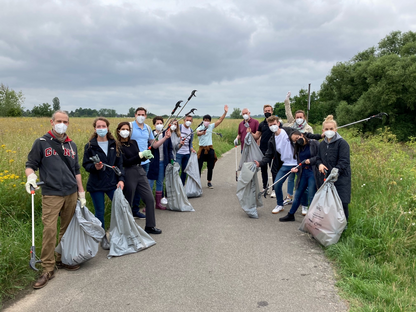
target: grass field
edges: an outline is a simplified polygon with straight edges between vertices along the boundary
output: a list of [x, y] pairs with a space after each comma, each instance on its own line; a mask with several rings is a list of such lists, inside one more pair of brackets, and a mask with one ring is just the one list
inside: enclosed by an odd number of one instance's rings
[[[398, 143], [388, 131], [369, 137], [361, 137], [352, 130], [342, 129], [341, 134], [351, 145], [352, 185], [352, 201], [350, 205], [350, 224], [338, 244], [329, 247], [324, 251], [334, 264], [341, 296], [348, 300], [352, 311], [416, 311], [416, 144], [415, 140], [405, 144]], [[30, 197], [23, 188], [26, 181], [24, 174], [25, 162], [33, 141], [48, 131], [50, 127], [49, 118], [0, 118], [0, 279], [0, 295], [2, 300], [10, 297], [36, 279], [37, 273], [29, 269], [28, 265], [31, 236]], [[77, 144], [82, 154], [84, 145], [93, 131], [93, 118], [71, 118], [68, 134]], [[223, 134], [223, 138], [213, 134], [214, 147], [219, 155], [231, 149], [239, 120], [226, 120], [216, 129]], [[36, 197], [36, 238], [37, 254], [40, 254], [42, 226], [41, 221], [40, 193]], [[113, 132], [117, 123], [125, 119], [112, 118], [110, 128]], [[85, 187], [88, 176], [82, 168], [83, 183]], [[87, 195], [87, 207], [94, 208], [89, 195]], [[194, 126], [200, 122], [195, 119]], [[317, 133], [320, 127], [315, 127]]]

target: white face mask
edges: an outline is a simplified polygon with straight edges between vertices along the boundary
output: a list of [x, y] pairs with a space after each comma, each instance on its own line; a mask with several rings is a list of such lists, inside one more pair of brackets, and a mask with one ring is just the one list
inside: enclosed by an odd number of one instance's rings
[[249, 115], [248, 114], [244, 114], [243, 116], [244, 120], [248, 120], [249, 119]]
[[175, 131], [177, 127], [175, 126], [177, 125], [171, 125], [170, 129], [173, 131]]
[[324, 132], [324, 133], [327, 138], [330, 139], [335, 136], [335, 131], [329, 130], [327, 131]]
[[137, 116], [137, 118], [136, 119], [139, 124], [143, 124], [145, 120], [145, 116]]
[[190, 127], [192, 123], [191, 121], [186, 121], [185, 124], [187, 127]]
[[54, 130], [59, 134], [63, 134], [65, 133], [67, 129], [67, 125], [66, 125], [63, 123], [59, 123], [54, 125]]
[[163, 129], [163, 124], [159, 124], [155, 126], [155, 127], [157, 131], [162, 131]]
[[274, 133], [279, 129], [279, 126], [277, 125], [273, 125], [268, 128]]
[[128, 138], [130, 134], [130, 131], [128, 130], [120, 130], [120, 136], [123, 138]]
[[297, 124], [300, 125], [304, 122], [304, 119], [302, 118], [297, 118], [296, 121]]

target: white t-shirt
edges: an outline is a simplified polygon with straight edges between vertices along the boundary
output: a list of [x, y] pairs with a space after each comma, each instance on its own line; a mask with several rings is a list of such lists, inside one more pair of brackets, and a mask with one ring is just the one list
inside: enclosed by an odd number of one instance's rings
[[295, 166], [297, 165], [297, 161], [294, 157], [294, 150], [289, 138], [286, 132], [282, 129], [281, 128], [280, 134], [276, 136], [275, 134], [276, 151], [281, 155], [281, 162], [282, 160], [284, 166]]
[[[159, 149], [159, 161], [163, 161], [164, 159], [163, 143], [163, 144], [160, 145], [158, 149]], [[164, 135], [163, 137], [163, 133], [162, 133], [158, 136], [158, 140], [159, 140], [163, 139]]]
[[190, 153], [189, 146], [190, 136], [188, 136], [192, 131], [191, 127], [187, 128], [185, 126], [181, 125], [181, 140], [187, 137], [185, 141], [183, 146], [176, 152], [179, 154], [186, 155]]
[[107, 157], [108, 151], [108, 140], [106, 141], [98, 141], [97, 139], [97, 142], [98, 144], [105, 154]]

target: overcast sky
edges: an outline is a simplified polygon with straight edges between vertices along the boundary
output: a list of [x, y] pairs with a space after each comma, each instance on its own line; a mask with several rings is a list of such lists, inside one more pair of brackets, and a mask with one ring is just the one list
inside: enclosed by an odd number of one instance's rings
[[17, 91], [21, 90], [26, 98], [24, 106], [29, 109], [43, 102], [51, 103], [54, 96], [59, 97], [62, 108], [69, 111], [79, 108], [115, 108], [118, 113], [127, 113], [130, 107], [145, 106], [151, 113], [168, 114], [178, 100], [185, 100], [193, 89], [199, 90], [185, 109], [197, 108], [197, 114], [222, 115], [224, 103], [231, 109], [248, 107], [254, 115], [261, 113], [263, 105], [283, 101], [288, 90], [294, 95], [311, 83], [313, 91], [318, 89], [336, 62], [347, 61], [358, 52], [375, 45], [391, 31], [416, 31], [416, 2], [412, 0], [378, 1], [358, 0], [291, 0], [237, 0], [233, 1], [201, 0], [154, 1], [90, 0], [53, 1], [47, 0], [0, 0], [0, 82]]

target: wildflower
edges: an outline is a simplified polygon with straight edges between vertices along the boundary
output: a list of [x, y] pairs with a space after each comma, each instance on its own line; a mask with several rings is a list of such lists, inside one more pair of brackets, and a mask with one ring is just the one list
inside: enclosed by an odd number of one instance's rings
[[16, 187], [16, 184], [13, 184], [13, 187]]
[[402, 180], [402, 178], [399, 179]]
[[12, 152], [12, 150], [6, 150], [6, 153]]
[[416, 223], [412, 223], [412, 226], [416, 225], [414, 224]]
[[4, 173], [8, 173], [8, 170], [5, 170]]
[[16, 151], [13, 151], [14, 154], [16, 154]]
[[9, 162], [10, 163], [14, 162], [14, 160], [12, 159], [10, 159]]
[[2, 144], [1, 147], [4, 148], [7, 146], [4, 144]]
[[15, 179], [19, 179], [19, 176], [15, 176]]
[[410, 214], [411, 214], [411, 211], [407, 212]]
[[19, 183], [22, 185], [23, 185], [27, 184], [24, 182]]

